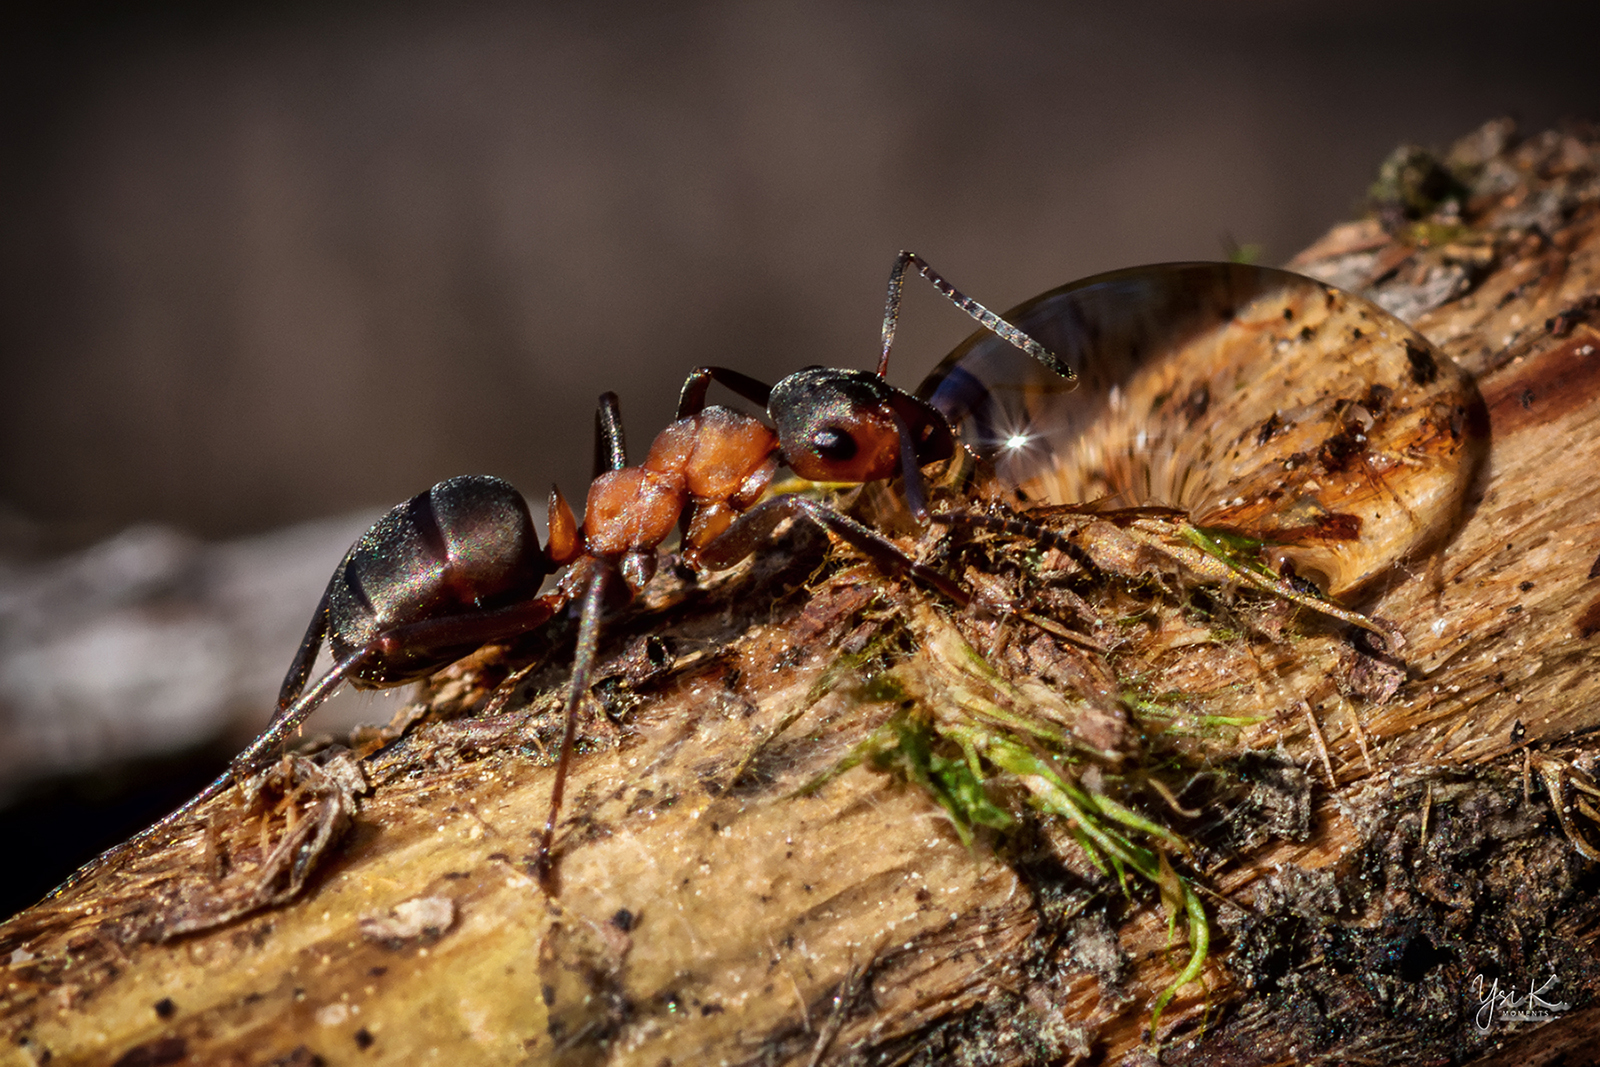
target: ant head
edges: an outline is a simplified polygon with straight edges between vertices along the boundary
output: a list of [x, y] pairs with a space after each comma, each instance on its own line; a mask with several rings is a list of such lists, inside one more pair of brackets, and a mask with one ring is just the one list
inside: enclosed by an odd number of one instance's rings
[[874, 373], [856, 370], [812, 367], [792, 374], [773, 387], [768, 404], [784, 458], [798, 476], [815, 481], [858, 483], [891, 477], [900, 471], [901, 429], [909, 434], [918, 466], [951, 456], [954, 437], [945, 418], [922, 401], [887, 384]]

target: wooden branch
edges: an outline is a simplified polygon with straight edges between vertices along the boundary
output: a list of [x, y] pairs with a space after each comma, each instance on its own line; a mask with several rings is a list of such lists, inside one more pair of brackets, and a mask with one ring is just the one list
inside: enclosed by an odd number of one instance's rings
[[[531, 875], [572, 637], [559, 626], [457, 663], [390, 728], [352, 738], [353, 752], [296, 757], [202, 810], [204, 820], [121, 858], [2, 926], [4, 1063], [119, 1063], [547, 1062], [563, 1064], [1061, 1062], [1149, 1060], [1152, 1005], [1190, 955], [1162, 911], [1198, 886], [1214, 944], [1199, 981], [1186, 985], [1160, 1017], [1162, 1063], [1466, 1062], [1512, 1040], [1533, 1060], [1594, 1020], [1576, 1009], [1542, 1030], [1498, 1018], [1479, 1031], [1480, 975], [1509, 989], [1557, 976], [1560, 1000], [1582, 1009], [1600, 987], [1595, 856], [1599, 802], [1582, 739], [1595, 722], [1594, 642], [1600, 638], [1600, 524], [1591, 489], [1600, 454], [1600, 138], [1579, 130], [1514, 143], [1493, 123], [1439, 160], [1412, 153], [1387, 165], [1374, 219], [1337, 227], [1293, 266], [1380, 300], [1479, 377], [1491, 445], [1459, 525], [1356, 608], [1403, 632], [1405, 661], [1271, 592], [1218, 582], [1197, 569], [1181, 516], [1057, 514], [1050, 522], [1128, 549], [1038, 563], [1037, 546], [1001, 532], [938, 529], [920, 544], [974, 584], [979, 606], [955, 612], [927, 591], [883, 576], [799, 525], [768, 553], [699, 587], [668, 574], [610, 631], [557, 846], [559, 886], [548, 896]], [[993, 746], [1020, 737], [1013, 752], [1177, 836], [1138, 838], [1167, 873], [1118, 885], [1078, 844], [1097, 824], [1038, 811], [1042, 786], [1025, 773], [994, 773], [983, 802], [961, 793], [964, 767], [994, 768], [998, 747], [964, 761], [955, 740]]]

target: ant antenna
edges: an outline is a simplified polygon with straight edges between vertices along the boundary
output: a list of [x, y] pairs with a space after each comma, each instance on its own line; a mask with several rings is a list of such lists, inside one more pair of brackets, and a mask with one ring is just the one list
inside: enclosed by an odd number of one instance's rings
[[897, 257], [890, 273], [882, 331], [882, 352], [877, 372], [880, 378], [886, 375], [889, 357], [898, 320], [905, 270], [911, 265], [943, 295], [982, 326], [1034, 358], [1071, 384], [1076, 382], [1077, 375], [1058, 357], [1028, 335], [955, 288], [916, 253], [902, 250]]

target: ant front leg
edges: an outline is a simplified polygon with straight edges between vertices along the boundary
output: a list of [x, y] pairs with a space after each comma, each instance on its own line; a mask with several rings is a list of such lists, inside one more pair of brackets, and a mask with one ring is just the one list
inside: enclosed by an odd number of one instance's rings
[[900, 412], [891, 407], [888, 412], [898, 432], [899, 444], [899, 458], [902, 486], [906, 504], [912, 515], [921, 523], [926, 523], [929, 518], [927, 503], [927, 487], [921, 471], [921, 463], [916, 451], [916, 443], [911, 431]]
[[943, 574], [914, 560], [892, 542], [831, 507], [805, 497], [786, 495], [768, 500], [744, 514], [697, 555], [698, 562], [712, 569], [725, 569], [751, 555], [766, 543], [777, 526], [785, 519], [806, 517], [842, 539], [872, 560], [879, 570], [891, 574], [907, 574], [932, 587], [958, 605], [965, 606], [970, 600], [969, 593]]

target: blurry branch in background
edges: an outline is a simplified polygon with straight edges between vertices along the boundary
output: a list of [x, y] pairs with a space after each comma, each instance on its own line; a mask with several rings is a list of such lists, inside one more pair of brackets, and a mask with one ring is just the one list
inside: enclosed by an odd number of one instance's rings
[[267, 721], [285, 668], [333, 566], [374, 515], [359, 514], [298, 525], [260, 536], [219, 543], [198, 542], [165, 527], [140, 526], [88, 549], [47, 562], [0, 561], [0, 806], [40, 781], [101, 772], [115, 766], [213, 744], [225, 736], [251, 736]]

